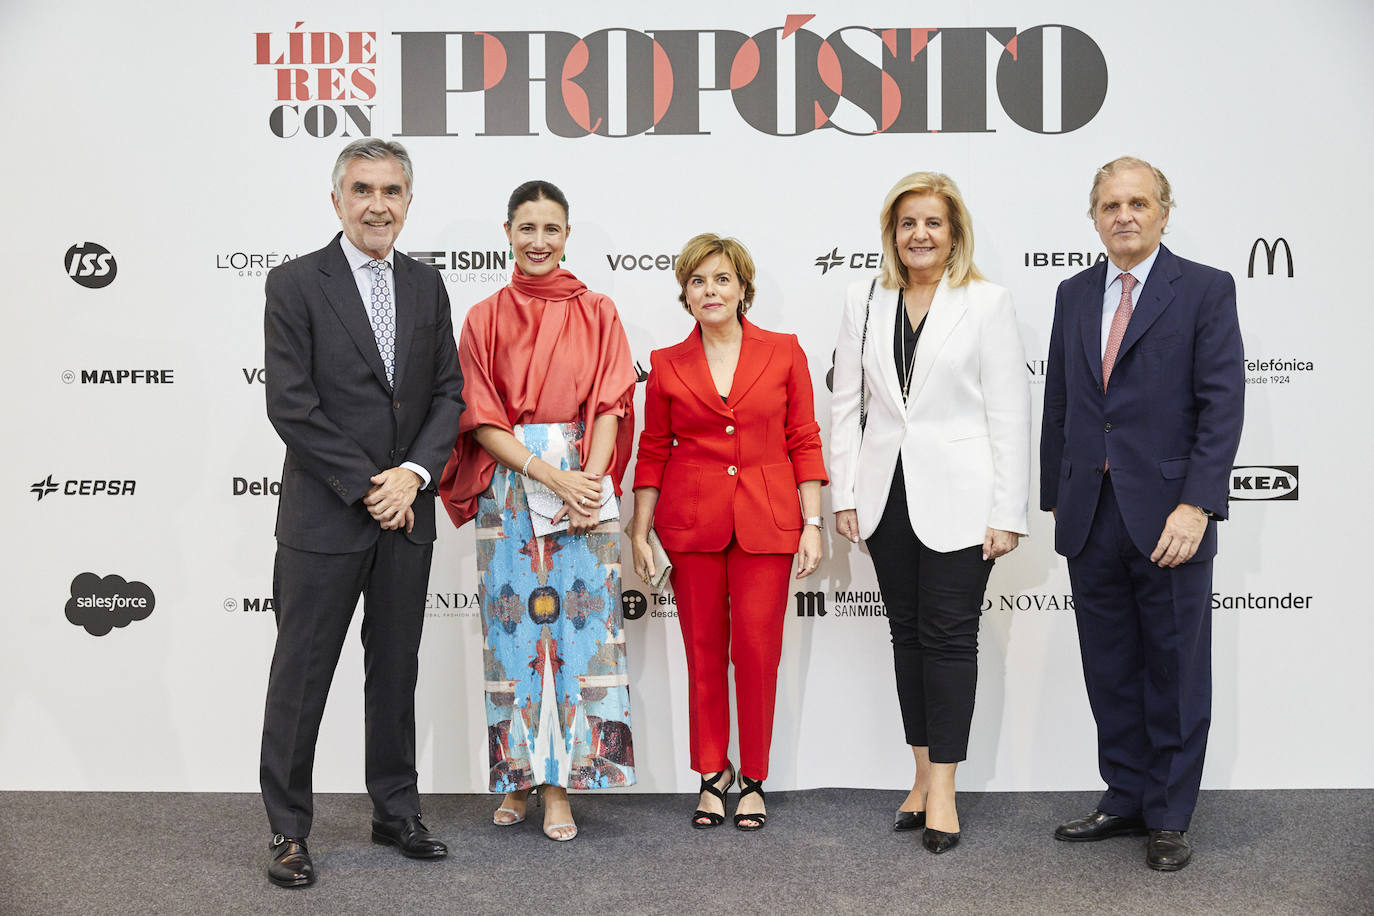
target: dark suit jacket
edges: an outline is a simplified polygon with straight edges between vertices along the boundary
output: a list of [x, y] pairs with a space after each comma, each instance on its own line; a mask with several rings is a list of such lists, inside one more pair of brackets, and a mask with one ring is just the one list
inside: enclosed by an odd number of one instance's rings
[[455, 440], [463, 402], [448, 296], [439, 272], [396, 251], [394, 258], [397, 357], [392, 391], [357, 286], [337, 236], [328, 246], [271, 270], [266, 281], [265, 342], [267, 415], [287, 447], [281, 483], [276, 535], [281, 544], [311, 552], [342, 553], [364, 550], [376, 541], [382, 529], [362, 505], [373, 475], [410, 460], [430, 472], [431, 486], [415, 498], [415, 528], [408, 538], [418, 544], [435, 540], [434, 490]]
[[733, 537], [750, 553], [794, 553], [804, 524], [797, 489], [804, 480], [827, 481], [807, 361], [795, 335], [764, 331], [745, 319], [740, 352], [728, 400], [722, 401], [711, 375], [698, 328], [694, 328], [683, 342], [651, 353], [651, 372], [647, 384], [644, 424], [637, 457], [635, 486], [661, 489], [653, 524], [666, 550], [689, 552], [724, 550]]
[[1057, 508], [1056, 551], [1069, 558], [1078, 554], [1086, 541], [1099, 496], [1104, 464], [1109, 458], [1112, 486], [1133, 544], [1147, 557], [1155, 548], [1168, 515], [1180, 503], [1197, 504], [1215, 515], [1192, 562], [1210, 560], [1216, 553], [1216, 519], [1226, 518], [1230, 476], [1243, 425], [1244, 356], [1236, 309], [1235, 284], [1229, 273], [1179, 258], [1162, 245], [1150, 274], [1139, 295], [1105, 393], [1101, 381], [1101, 331], [1106, 272], [1104, 260], [1059, 285], [1049, 348], [1041, 442], [1041, 509]]

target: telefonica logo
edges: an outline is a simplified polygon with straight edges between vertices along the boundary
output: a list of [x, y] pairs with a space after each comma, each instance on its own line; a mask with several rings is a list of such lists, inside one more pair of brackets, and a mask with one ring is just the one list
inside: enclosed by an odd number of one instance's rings
[[1294, 269], [1292, 253], [1288, 242], [1285, 238], [1279, 237], [1272, 243], [1262, 237], [1256, 239], [1251, 248], [1249, 258], [1247, 277], [1254, 278], [1256, 255], [1262, 246], [1264, 252], [1267, 274], [1271, 276], [1275, 273], [1276, 259], [1281, 244], [1286, 259], [1287, 277], [1292, 278], [1294, 274]]
[[[1108, 85], [1108, 66], [1101, 47], [1086, 33], [1069, 25], [929, 27], [898, 23], [828, 26], [824, 32], [808, 28], [816, 14], [798, 13], [751, 33], [716, 25], [704, 29], [602, 28], [584, 35], [554, 30], [396, 31], [379, 38], [377, 32], [308, 30], [300, 20], [288, 31], [254, 33], [252, 62], [272, 77], [267, 127], [276, 137], [437, 136], [534, 136], [544, 133], [565, 137], [705, 136], [722, 129], [725, 110], [707, 95], [720, 93], [747, 127], [770, 136], [791, 137], [826, 129], [849, 135], [991, 133], [997, 129], [989, 112], [995, 105], [1019, 128], [1041, 134], [1070, 133], [1088, 124], [1102, 108]], [[380, 58], [392, 66], [398, 103], [387, 107], [399, 123], [376, 124]], [[1046, 72], [1061, 75], [1047, 93]], [[932, 96], [940, 98], [937, 116], [927, 103]]]

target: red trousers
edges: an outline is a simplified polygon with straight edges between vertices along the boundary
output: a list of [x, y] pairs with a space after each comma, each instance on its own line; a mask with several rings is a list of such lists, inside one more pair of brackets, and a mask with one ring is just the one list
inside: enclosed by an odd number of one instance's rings
[[691, 768], [704, 775], [725, 769], [730, 736], [728, 666], [734, 660], [736, 708], [739, 724], [739, 772], [759, 781], [767, 778], [783, 629], [793, 555], [789, 554], [749, 554], [734, 541], [722, 552], [668, 552], [673, 565], [671, 578], [687, 654]]

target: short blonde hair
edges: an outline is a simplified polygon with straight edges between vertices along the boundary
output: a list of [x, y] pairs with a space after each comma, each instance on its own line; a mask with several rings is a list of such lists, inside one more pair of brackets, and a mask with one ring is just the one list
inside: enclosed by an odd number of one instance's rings
[[1130, 156], [1121, 156], [1100, 167], [1095, 173], [1090, 193], [1090, 205], [1088, 213], [1091, 219], [1096, 219], [1096, 208], [1100, 184], [1120, 172], [1132, 169], [1142, 169], [1150, 172], [1154, 178], [1156, 197], [1162, 209], [1167, 213], [1175, 206], [1169, 181], [1159, 169], [1142, 159]]
[[974, 240], [971, 216], [954, 181], [946, 174], [930, 172], [915, 172], [900, 179], [887, 194], [879, 213], [884, 261], [880, 278], [885, 289], [904, 288], [908, 285], [907, 269], [896, 252], [895, 237], [898, 205], [908, 195], [932, 195], [941, 198], [946, 206], [953, 244], [946, 265], [946, 272], [951, 286], [959, 287], [973, 280], [985, 279], [973, 262]]
[[748, 251], [738, 239], [721, 237], [712, 233], [703, 233], [695, 236], [686, 243], [675, 261], [675, 276], [680, 288], [679, 299], [685, 310], [691, 313], [686, 297], [686, 284], [693, 272], [706, 260], [717, 255], [723, 255], [730, 261], [734, 271], [743, 286], [743, 295], [738, 308], [738, 315], [743, 316], [752, 304], [755, 291], [754, 283], [755, 265]]

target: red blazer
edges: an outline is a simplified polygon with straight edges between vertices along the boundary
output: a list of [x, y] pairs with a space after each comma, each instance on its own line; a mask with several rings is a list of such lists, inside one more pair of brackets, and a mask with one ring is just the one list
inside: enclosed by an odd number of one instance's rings
[[768, 332], [743, 319], [743, 340], [730, 394], [723, 402], [712, 380], [698, 328], [676, 346], [653, 351], [647, 389], [644, 427], [640, 437], [634, 488], [653, 487], [661, 490], [653, 525], [666, 549], [681, 552], [722, 551], [733, 537], [750, 553], [795, 553], [803, 525], [798, 484], [812, 479], [828, 483], [813, 402], [812, 386], [806, 359], [795, 335]]

